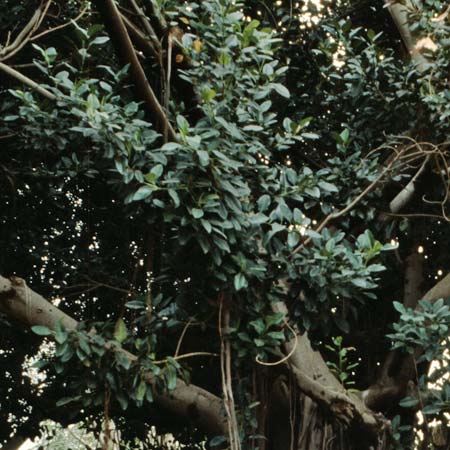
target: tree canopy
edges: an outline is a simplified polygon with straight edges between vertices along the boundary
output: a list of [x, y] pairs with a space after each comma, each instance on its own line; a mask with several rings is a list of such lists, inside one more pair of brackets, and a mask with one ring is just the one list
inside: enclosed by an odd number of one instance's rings
[[449, 99], [450, 7], [442, 0], [345, 0], [333, 1], [175, 0], [6, 1], [0, 20], [0, 140], [2, 151], [0, 159], [0, 365], [3, 375], [0, 391], [1, 441], [10, 449], [18, 439], [37, 436], [51, 419], [60, 430], [71, 424], [84, 431], [92, 448], [160, 448], [153, 432], [170, 433], [188, 448], [270, 449], [449, 449], [450, 385], [448, 379], [450, 299], [449, 212]]

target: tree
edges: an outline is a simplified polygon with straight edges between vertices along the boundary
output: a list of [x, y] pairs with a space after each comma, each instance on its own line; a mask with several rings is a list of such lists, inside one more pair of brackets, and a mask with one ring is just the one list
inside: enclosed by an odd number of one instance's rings
[[[0, 52], [2, 111], [0, 299], [4, 379], [1, 387], [2, 439], [36, 435], [41, 421], [51, 419], [62, 426], [82, 421], [103, 434], [103, 448], [108, 448], [110, 418], [120, 430], [124, 446], [138, 438], [145, 449], [150, 427], [169, 432], [191, 448], [199, 448], [206, 438], [210, 447], [236, 449], [407, 449], [416, 443], [422, 448], [446, 448], [450, 391], [447, 378], [450, 283], [446, 248], [448, 243], [449, 11], [444, 2], [411, 0], [384, 5], [373, 0], [326, 2], [208, 0], [182, 3], [170, 0], [73, 2], [7, 1], [9, 14], [0, 16], [3, 47]], [[437, 360], [442, 364], [430, 372], [430, 365]]]

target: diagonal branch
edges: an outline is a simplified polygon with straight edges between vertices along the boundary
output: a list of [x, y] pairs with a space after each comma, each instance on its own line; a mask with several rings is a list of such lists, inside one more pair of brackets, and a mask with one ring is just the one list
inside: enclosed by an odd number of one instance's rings
[[[367, 408], [359, 397], [348, 393], [342, 385], [331, 372], [319, 352], [314, 351], [306, 333], [302, 335], [296, 330], [298, 335], [297, 344], [294, 338], [285, 343], [285, 352], [292, 355], [287, 364], [297, 383], [299, 390], [330, 412], [332, 416], [348, 426], [362, 428], [375, 437], [381, 432], [385, 424], [384, 418], [380, 415], [375, 413]], [[285, 304], [278, 301], [273, 307], [274, 311], [283, 313], [285, 320], [288, 320], [288, 310]]]
[[156, 123], [155, 125], [159, 125], [164, 133], [167, 130], [169, 139], [173, 141], [177, 140], [176, 133], [171, 124], [166, 114], [158, 100], [151, 86], [139, 61], [124, 22], [120, 13], [114, 0], [100, 0], [96, 3], [99, 8], [103, 16], [105, 21], [110, 27], [110, 32], [112, 40], [119, 54], [124, 61], [130, 65], [131, 74], [139, 95], [146, 103]]
[[40, 7], [34, 13], [30, 20], [25, 26], [19, 33], [11, 44], [7, 45], [2, 49], [0, 51], [0, 60], [7, 59], [11, 53], [18, 51], [18, 49], [22, 48], [27, 39], [34, 29], [39, 20], [42, 12]]
[[418, 48], [416, 36], [412, 34], [408, 21], [408, 7], [412, 7], [410, 0], [406, 0], [404, 3], [397, 0], [385, 0], [385, 3], [390, 14], [395, 24], [412, 61], [416, 64], [417, 69], [422, 72], [427, 68], [428, 62], [421, 52], [421, 49]]
[[140, 19], [152, 42], [154, 47], [158, 53], [162, 53], [162, 48], [156, 33], [147, 17], [142, 9], [135, 0], [130, 0], [131, 3], [136, 12]]
[[150, 54], [159, 59], [159, 55], [158, 53], [152, 44], [151, 40], [147, 36], [129, 19], [124, 15], [122, 15], [122, 19], [126, 26], [131, 37], [139, 49], [145, 53]]
[[[56, 322], [60, 322], [67, 330], [75, 330], [78, 325], [77, 321], [59, 309], [28, 287], [24, 280], [14, 277], [8, 279], [0, 276], [0, 311], [6, 314], [10, 318], [29, 326], [38, 325], [45, 326], [52, 329]], [[183, 380], [177, 379], [177, 384], [175, 389], [169, 392], [160, 393], [155, 389], [154, 396], [156, 402], [170, 412], [192, 422], [206, 431], [215, 434], [226, 434], [226, 422], [222, 413], [223, 402], [220, 398], [200, 387], [192, 384], [188, 385]], [[132, 362], [137, 360], [136, 356], [122, 349], [122, 351]], [[147, 381], [151, 384], [155, 383], [155, 378], [149, 373]]]
[[22, 73], [2, 62], [0, 62], [0, 70], [24, 84], [50, 100], [55, 101], [57, 100], [57, 97], [52, 93], [30, 78], [22, 74]]
[[[389, 162], [380, 173], [376, 179], [372, 181], [369, 185], [346, 206], [340, 210], [331, 213], [323, 219], [314, 231], [319, 234], [328, 224], [330, 222], [347, 214], [351, 210], [366, 196], [381, 183], [383, 179], [393, 167], [396, 162], [400, 159], [404, 152], [404, 150], [400, 150]], [[300, 251], [311, 242], [312, 237], [309, 237], [304, 241], [291, 252], [291, 257], [295, 256]]]

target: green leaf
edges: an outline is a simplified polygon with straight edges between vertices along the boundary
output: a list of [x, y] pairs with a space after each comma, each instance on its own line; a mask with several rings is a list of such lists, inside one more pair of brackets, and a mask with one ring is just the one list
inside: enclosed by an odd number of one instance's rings
[[172, 390], [175, 389], [177, 382], [176, 370], [172, 365], [168, 365], [166, 368], [166, 372], [167, 388], [168, 390]]
[[287, 242], [289, 247], [294, 247], [299, 243], [300, 237], [299, 233], [295, 232], [289, 232]]
[[243, 130], [246, 131], [262, 131], [263, 129], [264, 128], [259, 125], [254, 125], [255, 124], [251, 125], [247, 125], [243, 127]]
[[102, 45], [109, 41], [111, 39], [107, 36], [100, 36], [91, 41], [89, 45]]
[[204, 213], [202, 209], [194, 208], [191, 211], [192, 216], [196, 219], [201, 219], [199, 218], [203, 217]]
[[226, 442], [227, 439], [223, 436], [214, 436], [216, 437], [212, 438], [209, 444], [212, 447], [218, 446]]
[[145, 199], [149, 197], [152, 193], [154, 189], [146, 185], [145, 185], [143, 186], [142, 186], [137, 190], [133, 196], [133, 201], [140, 201]]
[[127, 409], [128, 405], [128, 398], [121, 392], [117, 392], [116, 394], [116, 398], [120, 405], [122, 409], [123, 410], [125, 411]]
[[271, 202], [271, 199], [269, 195], [265, 194], [259, 198], [257, 202], [260, 213], [266, 211], [269, 206]]
[[360, 288], [366, 289], [368, 287], [368, 283], [366, 279], [362, 278], [353, 278], [351, 281], [351, 283]]
[[252, 321], [248, 324], [251, 326], [252, 326], [259, 335], [263, 334], [266, 329], [266, 326], [263, 320], [262, 319], [258, 319], [253, 321]]
[[325, 181], [319, 181], [318, 184], [319, 187], [326, 191], [331, 192], [338, 192], [338, 191], [337, 187], [333, 184], [329, 183]]
[[141, 401], [143, 401], [144, 398], [147, 390], [147, 383], [144, 381], [146, 380], [141, 380], [138, 387], [136, 391], [136, 400]]
[[32, 331], [36, 334], [42, 336], [48, 336], [52, 334], [52, 330], [47, 327], [38, 325], [36, 325], [31, 327]]
[[419, 400], [415, 398], [410, 397], [406, 397], [399, 402], [400, 406], [404, 407], [405, 408], [409, 408], [415, 406], [419, 403]]
[[144, 309], [146, 308], [146, 304], [143, 301], [139, 300], [134, 300], [132, 301], [128, 302], [124, 305], [128, 308], [131, 309]]
[[279, 83], [271, 83], [271, 85], [270, 86], [280, 95], [286, 98], [289, 98], [290, 96], [289, 90], [286, 87]]
[[56, 402], [56, 406], [59, 407], [63, 406], [72, 402], [80, 401], [81, 397], [79, 394], [78, 396], [70, 397], [64, 397], [60, 399]]
[[202, 150], [198, 150], [197, 153], [199, 160], [201, 166], [205, 167], [209, 165], [209, 155], [207, 151]]
[[238, 291], [248, 286], [248, 283], [244, 275], [245, 274], [239, 273], [235, 275], [234, 280], [234, 286], [236, 291]]
[[320, 137], [317, 133], [307, 132], [303, 132], [305, 133], [301, 133], [301, 136], [306, 139], [315, 140], [319, 139]]
[[265, 341], [261, 339], [257, 338], [256, 338], [252, 341], [255, 343], [256, 347], [260, 348], [265, 346]]
[[118, 364], [126, 370], [129, 370], [131, 366], [131, 361], [123, 352], [119, 351], [118, 350], [115, 354], [116, 362], [117, 360]]
[[216, 97], [217, 94], [215, 90], [209, 88], [205, 88], [202, 92], [202, 98], [205, 102], [209, 102]]
[[170, 189], [169, 188], [168, 193], [172, 200], [174, 204], [174, 207], [177, 208], [180, 206], [180, 199], [178, 194], [176, 190]]
[[115, 340], [116, 340], [121, 343], [124, 342], [128, 335], [127, 328], [122, 318], [119, 318], [116, 323], [115, 326], [114, 336]]
[[350, 133], [348, 129], [346, 129], [342, 131], [339, 136], [344, 144], [348, 143], [349, 139]]

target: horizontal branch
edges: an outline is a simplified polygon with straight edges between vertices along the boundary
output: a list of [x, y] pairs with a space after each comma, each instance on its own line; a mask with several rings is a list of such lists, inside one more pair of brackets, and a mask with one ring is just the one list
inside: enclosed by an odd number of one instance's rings
[[[0, 311], [6, 314], [10, 318], [29, 326], [40, 325], [53, 329], [55, 324], [59, 322], [68, 330], [75, 330], [78, 325], [77, 321], [65, 313], [28, 287], [24, 280], [14, 277], [8, 279], [0, 276]], [[226, 434], [226, 422], [222, 413], [223, 403], [220, 398], [200, 387], [192, 384], [188, 385], [182, 379], [177, 379], [176, 389], [160, 394], [155, 389], [154, 396], [156, 402], [170, 412], [192, 422], [206, 431], [215, 434]], [[120, 350], [132, 361], [137, 361], [136, 356], [124, 350]], [[147, 381], [152, 385], [157, 380], [149, 373]]]

